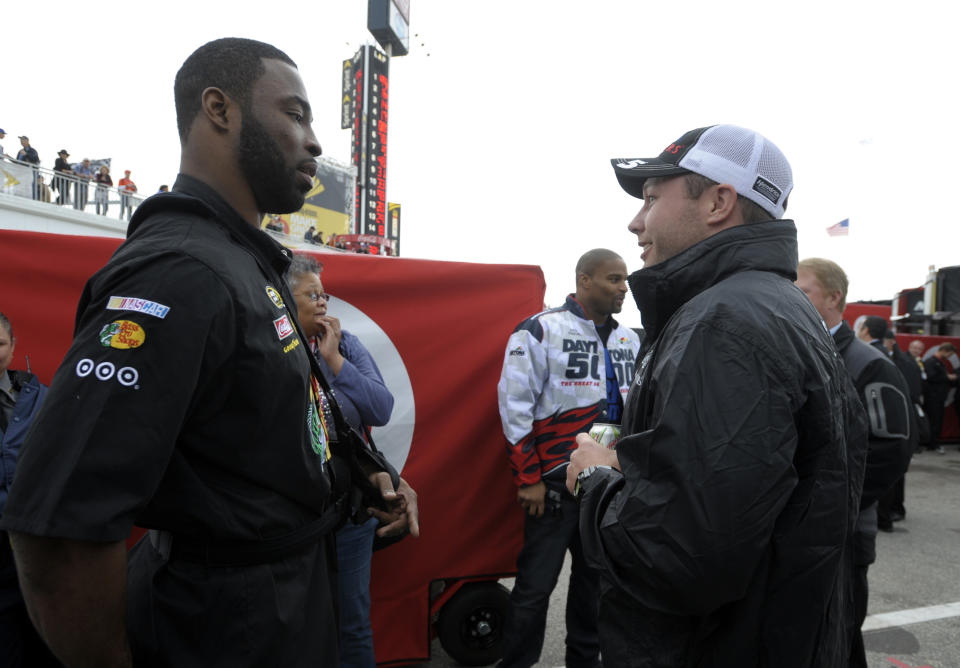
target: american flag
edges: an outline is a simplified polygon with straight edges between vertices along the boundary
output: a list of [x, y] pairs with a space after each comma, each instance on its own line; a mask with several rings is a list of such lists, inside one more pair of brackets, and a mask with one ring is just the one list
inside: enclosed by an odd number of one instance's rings
[[849, 232], [849, 219], [845, 219], [827, 228], [826, 229], [829, 236], [847, 236]]

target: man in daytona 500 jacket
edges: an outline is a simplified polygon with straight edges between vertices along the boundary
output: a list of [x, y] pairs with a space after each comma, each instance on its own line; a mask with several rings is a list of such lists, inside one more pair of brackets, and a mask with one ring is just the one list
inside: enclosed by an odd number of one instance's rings
[[856, 519], [865, 454], [861, 408], [822, 319], [796, 285], [797, 245], [795, 224], [781, 219], [792, 188], [792, 171], [780, 150], [756, 132], [733, 126], [716, 126], [689, 131], [655, 158], [612, 161], [622, 188], [645, 201], [630, 226], [643, 250], [644, 268], [630, 276], [631, 289], [642, 315], [646, 336], [636, 376], [625, 403], [623, 436], [612, 453], [580, 434], [568, 468], [568, 488], [580, 479], [582, 541], [589, 562], [601, 570], [600, 637], [604, 663], [619, 668], [846, 667], [847, 639], [844, 622], [852, 563], [850, 534]]
[[572, 554], [572, 566], [566, 613], [567, 633], [566, 665], [571, 668], [598, 667], [597, 607], [597, 574], [585, 566], [579, 536], [577, 503], [564, 486], [566, 468], [576, 433], [587, 431], [594, 421], [619, 424], [624, 400], [632, 378], [639, 341], [638, 334], [614, 321], [611, 314], [620, 312], [627, 291], [625, 262], [614, 251], [596, 248], [581, 256], [576, 268], [576, 295], [569, 295], [564, 306], [539, 313], [520, 324], [508, 340], [498, 392], [501, 417], [520, 502], [526, 511], [524, 546], [517, 560], [518, 571], [504, 633], [504, 668], [525, 668], [536, 664], [542, 647], [549, 598], [558, 577], [568, 547]]

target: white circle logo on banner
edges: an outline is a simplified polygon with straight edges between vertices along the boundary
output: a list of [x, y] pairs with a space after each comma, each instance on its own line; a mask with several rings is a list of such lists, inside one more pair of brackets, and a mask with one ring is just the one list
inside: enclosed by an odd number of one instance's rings
[[343, 328], [357, 337], [373, 357], [394, 399], [394, 406], [388, 425], [372, 428], [373, 439], [377, 447], [398, 471], [402, 472], [410, 450], [415, 423], [415, 402], [411, 383], [403, 359], [389, 337], [380, 326], [362, 311], [344, 300], [331, 296], [328, 305], [328, 312], [331, 316], [339, 318]]

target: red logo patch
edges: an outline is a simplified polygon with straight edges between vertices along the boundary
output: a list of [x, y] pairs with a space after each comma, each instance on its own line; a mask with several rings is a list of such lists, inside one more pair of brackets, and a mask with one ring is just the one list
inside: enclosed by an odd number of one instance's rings
[[294, 329], [289, 320], [288, 315], [284, 315], [273, 321], [279, 339], [283, 339], [289, 336], [293, 333]]

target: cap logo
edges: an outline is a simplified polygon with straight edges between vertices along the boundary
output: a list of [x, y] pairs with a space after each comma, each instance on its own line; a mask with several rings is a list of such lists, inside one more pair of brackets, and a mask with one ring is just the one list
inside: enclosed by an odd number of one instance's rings
[[685, 149], [685, 145], [683, 144], [672, 143], [664, 149], [663, 153], [667, 153], [675, 155], [679, 153]]
[[777, 204], [782, 194], [782, 191], [769, 181], [760, 176], [758, 176], [752, 188], [754, 190], [774, 204]]
[[632, 159], [630, 160], [622, 160], [617, 163], [616, 167], [623, 169], [632, 169], [647, 164], [646, 161], [638, 159]]

